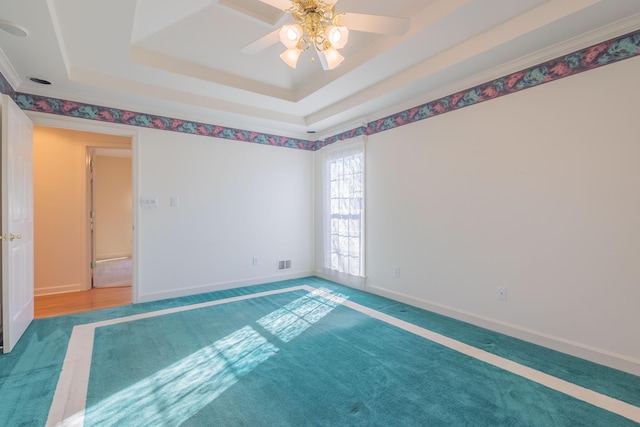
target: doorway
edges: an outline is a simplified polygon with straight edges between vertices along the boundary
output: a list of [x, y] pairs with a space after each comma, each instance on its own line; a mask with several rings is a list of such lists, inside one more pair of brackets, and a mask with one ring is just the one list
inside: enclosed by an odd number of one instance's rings
[[90, 225], [92, 262], [92, 288], [122, 287], [131, 286], [132, 282], [132, 233], [133, 229], [132, 178], [131, 150], [105, 147], [97, 148], [89, 146], [88, 153], [90, 157], [89, 170], [89, 184], [91, 195]]
[[[92, 190], [87, 177], [91, 159], [88, 153], [90, 148], [127, 150], [129, 165], [128, 177], [132, 176], [131, 169], [132, 137], [56, 128], [35, 125], [34, 130], [34, 248], [35, 257], [34, 280], [34, 290], [37, 313], [38, 306], [46, 305], [48, 300], [55, 300], [57, 314], [64, 314], [65, 303], [71, 312], [102, 308], [100, 301], [96, 301], [103, 293], [93, 286], [93, 265], [95, 252], [91, 229]], [[120, 305], [130, 303], [133, 299], [132, 283], [129, 275], [126, 302], [111, 304]], [[81, 310], [73, 306], [78, 299], [92, 301]], [[130, 249], [125, 254], [131, 261], [133, 253]], [[127, 196], [132, 204], [133, 197], [130, 189]], [[132, 238], [131, 225], [129, 226], [129, 244]], [[129, 214], [129, 224], [133, 221], [133, 214]], [[130, 187], [133, 181], [129, 178]]]

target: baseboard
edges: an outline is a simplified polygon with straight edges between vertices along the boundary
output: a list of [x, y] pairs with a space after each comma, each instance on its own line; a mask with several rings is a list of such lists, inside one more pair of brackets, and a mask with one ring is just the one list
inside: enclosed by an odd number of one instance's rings
[[108, 260], [124, 258], [131, 258], [131, 253], [128, 253], [124, 252], [122, 253], [109, 253], [96, 255], [96, 260], [100, 261], [103, 260]]
[[137, 301], [138, 303], [155, 301], [165, 299], [174, 298], [205, 293], [268, 283], [273, 282], [303, 278], [316, 275], [311, 270], [304, 272], [281, 273], [273, 275], [236, 281], [223, 282], [198, 286], [167, 291], [144, 294], [140, 294]]
[[82, 284], [70, 284], [68, 285], [63, 285], [50, 287], [40, 288], [34, 288], [34, 296], [39, 296], [55, 294], [80, 291], [83, 290]]
[[368, 285], [364, 288], [368, 292], [424, 309], [516, 338], [596, 363], [626, 372], [640, 377], [640, 360], [617, 354], [561, 338], [496, 320], [446, 306], [375, 286]]

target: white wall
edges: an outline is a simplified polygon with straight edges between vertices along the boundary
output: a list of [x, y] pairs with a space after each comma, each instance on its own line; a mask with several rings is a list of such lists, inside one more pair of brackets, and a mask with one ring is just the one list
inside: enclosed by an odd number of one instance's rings
[[[366, 147], [367, 189], [367, 289], [578, 355], [640, 374], [640, 309], [640, 141], [638, 137], [638, 102], [635, 95], [640, 93], [640, 57], [629, 60], [369, 137]], [[507, 287], [508, 301], [498, 301], [495, 287]], [[321, 239], [317, 239], [316, 266], [320, 267]], [[393, 266], [401, 267], [401, 277], [393, 278]]]
[[[313, 211], [312, 207], [313, 153], [305, 151], [160, 131], [143, 129], [139, 131], [137, 156], [139, 197], [158, 198], [159, 206], [155, 208], [139, 208], [138, 289], [140, 301], [190, 294], [231, 287], [310, 275], [313, 271]], [[277, 259], [292, 259], [292, 270], [284, 272], [276, 272]], [[179, 196], [179, 208], [170, 207], [170, 196]], [[253, 257], [258, 257], [258, 265], [253, 266]]]

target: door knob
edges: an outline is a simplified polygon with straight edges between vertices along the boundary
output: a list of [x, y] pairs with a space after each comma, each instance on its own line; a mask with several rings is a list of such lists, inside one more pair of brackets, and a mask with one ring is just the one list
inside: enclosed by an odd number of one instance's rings
[[10, 233], [9, 238], [10, 241], [12, 241], [16, 239], [22, 239], [22, 236], [20, 235], [15, 235], [12, 233]]

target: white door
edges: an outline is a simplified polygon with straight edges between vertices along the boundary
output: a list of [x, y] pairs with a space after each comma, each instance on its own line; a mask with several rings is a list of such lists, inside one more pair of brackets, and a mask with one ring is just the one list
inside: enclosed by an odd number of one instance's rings
[[3, 352], [7, 353], [12, 350], [33, 319], [34, 315], [33, 244], [33, 170], [32, 147], [32, 123], [8, 95], [2, 95], [2, 149], [1, 154], [2, 202], [2, 315]]

